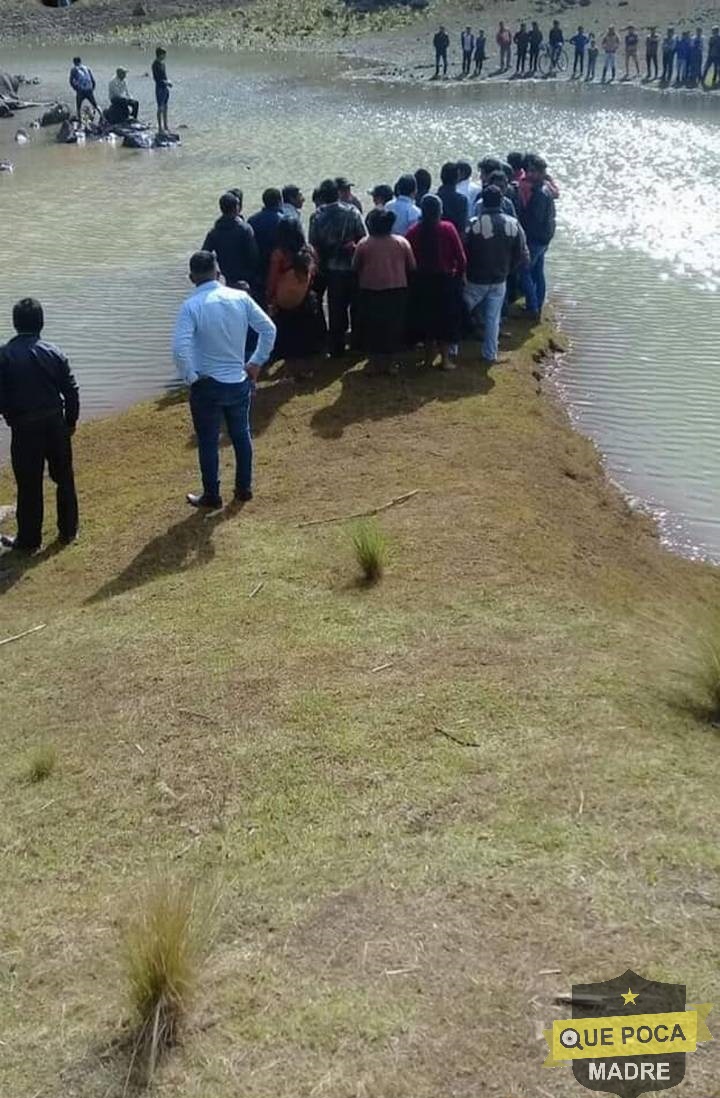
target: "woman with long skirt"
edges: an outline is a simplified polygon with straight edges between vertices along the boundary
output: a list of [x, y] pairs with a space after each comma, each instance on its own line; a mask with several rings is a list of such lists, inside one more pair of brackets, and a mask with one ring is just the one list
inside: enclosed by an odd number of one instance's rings
[[312, 377], [309, 359], [324, 352], [326, 344], [326, 326], [320, 300], [313, 286], [318, 267], [316, 252], [306, 241], [300, 221], [296, 218], [284, 217], [278, 224], [276, 248], [271, 253], [267, 286], [268, 309], [277, 326], [275, 356], [284, 359], [294, 380], [302, 380]]
[[407, 237], [415, 257], [417, 266], [411, 300], [411, 329], [413, 337], [425, 344], [426, 365], [433, 366], [438, 349], [441, 357], [440, 370], [455, 369], [449, 354], [451, 345], [459, 343], [462, 332], [463, 304], [463, 284], [466, 268], [466, 257], [462, 242], [455, 226], [442, 218], [442, 201], [435, 195], [426, 195], [421, 202], [422, 218], [409, 231]]
[[391, 373], [395, 364], [394, 359], [406, 346], [409, 277], [417, 266], [412, 250], [405, 237], [392, 234], [396, 214], [391, 210], [376, 208], [369, 213], [366, 222], [369, 235], [357, 244], [353, 257], [353, 268], [358, 280], [358, 295], [354, 345], [369, 356], [369, 373]]

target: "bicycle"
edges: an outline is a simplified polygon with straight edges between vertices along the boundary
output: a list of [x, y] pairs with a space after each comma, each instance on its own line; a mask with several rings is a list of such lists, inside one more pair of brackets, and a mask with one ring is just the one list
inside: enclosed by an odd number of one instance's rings
[[[549, 44], [545, 42], [540, 49], [538, 57], [538, 68], [542, 76], [547, 77], [553, 72], [566, 72], [569, 62], [567, 51], [562, 47], [558, 50], [553, 51]], [[553, 65], [553, 52], [555, 53], [555, 62]]]

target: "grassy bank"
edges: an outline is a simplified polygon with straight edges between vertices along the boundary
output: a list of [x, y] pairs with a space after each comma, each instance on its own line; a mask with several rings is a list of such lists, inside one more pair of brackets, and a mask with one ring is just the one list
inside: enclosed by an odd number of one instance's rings
[[[184, 509], [183, 494], [197, 482], [185, 402], [165, 399], [81, 428], [76, 445], [84, 534], [77, 547], [36, 557], [25, 570], [2, 572], [2, 637], [44, 624], [47, 628], [0, 648], [3, 707], [0, 972], [0, 1093], [19, 1098], [120, 1096], [129, 1062], [121, 1039], [129, 1013], [116, 947], [124, 914], [142, 884], [160, 868], [221, 888], [220, 933], [182, 1044], [159, 1071], [157, 1093], [194, 1098], [307, 1098], [570, 1095], [578, 1088], [567, 1070], [543, 1071], [540, 1029], [562, 1010], [552, 1000], [574, 982], [615, 976], [629, 965], [649, 976], [686, 982], [689, 1002], [711, 1001], [718, 962], [717, 733], [682, 708], [671, 668], [688, 649], [695, 609], [718, 599], [718, 573], [663, 552], [648, 522], [632, 514], [604, 479], [592, 445], [572, 432], [535, 377], [548, 332], [515, 330], [511, 363], [485, 374], [469, 354], [453, 376], [411, 368], [401, 379], [375, 379], [329, 367], [307, 392], [276, 378], [264, 383], [257, 404], [257, 500], [242, 511], [205, 518]], [[360, 584], [349, 521], [302, 524], [365, 511], [415, 491], [376, 518], [390, 545], [385, 574], [376, 586]], [[685, 1094], [718, 1095], [719, 1042], [690, 1058]], [[30, 781], [31, 753], [56, 749], [48, 777]]]

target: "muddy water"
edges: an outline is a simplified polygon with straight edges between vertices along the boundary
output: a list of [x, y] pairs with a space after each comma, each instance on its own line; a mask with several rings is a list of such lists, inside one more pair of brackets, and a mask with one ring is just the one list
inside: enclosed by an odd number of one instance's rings
[[[556, 377], [578, 424], [600, 443], [611, 473], [626, 491], [658, 512], [664, 536], [684, 550], [720, 559], [720, 354], [720, 191], [720, 103], [707, 97], [679, 97], [566, 87], [381, 88], [365, 81], [345, 82], [333, 62], [315, 59], [189, 53], [172, 55], [169, 70], [175, 82], [171, 121], [185, 126], [182, 149], [145, 154], [104, 145], [57, 147], [45, 133], [25, 148], [13, 145], [14, 122], [0, 122], [0, 157], [15, 160], [15, 174], [0, 178], [0, 319], [20, 294], [38, 294], [48, 307], [48, 334], [66, 346], [80, 379], [86, 413], [99, 413], [155, 393], [173, 378], [168, 346], [174, 311], [186, 291], [185, 260], [212, 221], [216, 196], [227, 187], [242, 186], [252, 211], [264, 186], [295, 181], [308, 191], [325, 174], [347, 173], [362, 190], [423, 164], [435, 171], [444, 159], [535, 147], [546, 154], [562, 188], [558, 234], [549, 262], [554, 300], [573, 346]], [[147, 57], [129, 49], [84, 51], [103, 90], [117, 63], [130, 68], [129, 81], [149, 117], [153, 107]], [[55, 51], [32, 51], [0, 62], [42, 77], [42, 96], [65, 95], [69, 57]]]

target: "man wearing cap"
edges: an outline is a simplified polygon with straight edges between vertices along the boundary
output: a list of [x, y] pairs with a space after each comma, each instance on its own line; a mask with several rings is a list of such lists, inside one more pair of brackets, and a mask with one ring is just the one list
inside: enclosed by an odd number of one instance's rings
[[107, 120], [112, 123], [119, 123], [125, 121], [130, 117], [134, 120], [138, 119], [139, 102], [131, 98], [127, 84], [127, 70], [123, 68], [118, 68], [114, 79], [109, 82], [109, 90], [110, 107], [106, 114]]
[[352, 188], [354, 184], [349, 182], [346, 178], [341, 176], [335, 179], [339, 194], [339, 202], [353, 206], [357, 209], [360, 214], [364, 213], [361, 201], [352, 192]]

